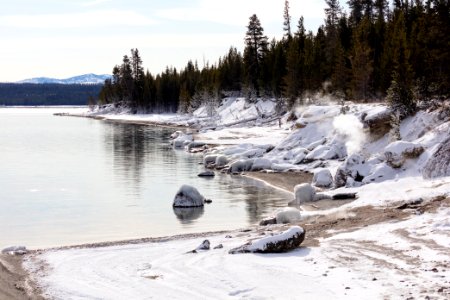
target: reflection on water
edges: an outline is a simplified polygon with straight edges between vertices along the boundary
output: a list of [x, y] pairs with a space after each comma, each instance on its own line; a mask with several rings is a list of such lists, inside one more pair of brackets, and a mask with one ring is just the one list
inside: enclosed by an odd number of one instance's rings
[[176, 216], [182, 225], [183, 224], [190, 224], [194, 221], [202, 216], [204, 212], [204, 207], [173, 207], [173, 210]]
[[[6, 112], [0, 108], [0, 219], [5, 226], [0, 226], [0, 247], [11, 244], [24, 244], [30, 247], [72, 244], [98, 241], [157, 236], [216, 230], [234, 229], [256, 223], [277, 208], [287, 205], [290, 196], [270, 188], [257, 181], [237, 176], [231, 176], [218, 173], [211, 179], [200, 178], [196, 175], [203, 170], [201, 154], [193, 154], [171, 149], [168, 139], [173, 130], [139, 125], [112, 123], [80, 118], [55, 117], [43, 110], [34, 114], [15, 113], [18, 109], [10, 109]], [[214, 202], [201, 210], [174, 210], [171, 205], [178, 188], [184, 184], [195, 186], [204, 197]]]

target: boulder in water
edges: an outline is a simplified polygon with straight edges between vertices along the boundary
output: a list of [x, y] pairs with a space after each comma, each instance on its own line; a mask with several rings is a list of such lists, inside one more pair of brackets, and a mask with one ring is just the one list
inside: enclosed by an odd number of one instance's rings
[[188, 185], [183, 185], [178, 191], [173, 201], [173, 207], [199, 207], [204, 205], [204, 203], [205, 197], [204, 197], [200, 194], [196, 188]]

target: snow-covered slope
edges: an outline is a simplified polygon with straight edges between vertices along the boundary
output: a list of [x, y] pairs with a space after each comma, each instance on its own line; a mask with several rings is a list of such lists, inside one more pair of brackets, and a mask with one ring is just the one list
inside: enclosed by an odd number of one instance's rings
[[[430, 179], [422, 175], [429, 162], [450, 136], [450, 113], [445, 107], [422, 110], [402, 122], [399, 129], [401, 141], [393, 141], [388, 133], [370, 132], [368, 122], [386, 114], [388, 108], [381, 104], [348, 104], [345, 109], [339, 105], [315, 105], [299, 107], [294, 116], [286, 116], [280, 120], [274, 118], [275, 105], [271, 100], [249, 104], [238, 98], [225, 99], [212, 118], [208, 117], [204, 108], [197, 110], [193, 116], [165, 115], [101, 115], [106, 118], [180, 125], [196, 127], [195, 141], [205, 141], [218, 146], [205, 152], [204, 161], [226, 161], [232, 170], [239, 170], [257, 165], [269, 172], [284, 172], [304, 170], [319, 174], [326, 170], [333, 176], [333, 185], [325, 193], [357, 193], [357, 199], [343, 206], [325, 211], [302, 211], [300, 224], [306, 228], [306, 237], [302, 247], [286, 254], [247, 254], [229, 255], [228, 251], [248, 241], [271, 235], [285, 229], [277, 225], [253, 228], [250, 232], [234, 231], [227, 234], [211, 234], [164, 240], [154, 243], [128, 244], [105, 247], [50, 250], [27, 257], [26, 266], [48, 297], [58, 299], [145, 299], [149, 298], [194, 299], [296, 299], [300, 298], [325, 299], [450, 299], [449, 269], [450, 253], [449, 231], [450, 227], [450, 174], [441, 174]], [[221, 243], [222, 248], [190, 253], [205, 238], [209, 238], [212, 248]]]
[[17, 83], [23, 83], [44, 84], [48, 83], [59, 84], [103, 84], [106, 79], [111, 78], [111, 75], [104, 74], [102, 75], [98, 75], [90, 73], [91, 74], [86, 74], [72, 77], [64, 79], [60, 79], [44, 77], [39, 77], [22, 80]]

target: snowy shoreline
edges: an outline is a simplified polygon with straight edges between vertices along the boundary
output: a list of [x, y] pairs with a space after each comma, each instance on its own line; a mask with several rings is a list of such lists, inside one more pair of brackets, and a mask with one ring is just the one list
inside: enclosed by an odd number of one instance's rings
[[[24, 266], [45, 297], [58, 299], [75, 298], [142, 299], [147, 297], [162, 298], [264, 298], [311, 296], [315, 299], [360, 299], [363, 294], [367, 299], [425, 297], [445, 300], [450, 294], [450, 237], [448, 233], [450, 214], [450, 176], [434, 176], [438, 171], [445, 173], [446, 161], [441, 161], [440, 167], [427, 170], [450, 135], [450, 117], [438, 110], [421, 111], [402, 122], [399, 129], [403, 141], [391, 143], [387, 135], [366, 132], [360, 120], [375, 120], [387, 112], [385, 106], [377, 104], [349, 104], [345, 116], [340, 105], [312, 106], [299, 109], [294, 120], [283, 119], [266, 123], [258, 118], [269, 118], [273, 112], [269, 102], [249, 105], [238, 99], [228, 99], [220, 109], [214, 126], [198, 111], [194, 116], [158, 115], [100, 115], [95, 117], [103, 120], [151, 125], [155, 122], [176, 124], [176, 128], [198, 128], [194, 140], [216, 146], [204, 155], [214, 155], [229, 162], [241, 161], [239, 166], [252, 165], [258, 158], [270, 170], [262, 177], [253, 173], [254, 178], [291, 193], [295, 181], [283, 182], [282, 177], [288, 178], [299, 172], [310, 172], [312, 177], [326, 169], [332, 174], [332, 187], [314, 187], [329, 194], [342, 192], [357, 193], [357, 199], [343, 203], [338, 207], [315, 207], [314, 211], [302, 210], [302, 220], [292, 225], [300, 225], [306, 229], [306, 239], [298, 249], [284, 254], [228, 254], [229, 250], [251, 240], [271, 235], [285, 229], [289, 225], [253, 226], [247, 230], [236, 230], [183, 235], [152, 239], [143, 239], [55, 248], [32, 252], [24, 257]], [[213, 247], [220, 244], [223, 248], [187, 254], [204, 240], [208, 239]], [[223, 127], [253, 113], [256, 118], [254, 122]], [[313, 183], [328, 183], [314, 178]], [[252, 177], [252, 173], [244, 171], [243, 175]], [[321, 202], [313, 202], [311, 206], [317, 206]]]

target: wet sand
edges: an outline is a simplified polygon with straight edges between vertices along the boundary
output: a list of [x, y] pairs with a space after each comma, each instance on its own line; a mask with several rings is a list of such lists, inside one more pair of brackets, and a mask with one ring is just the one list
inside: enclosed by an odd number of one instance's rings
[[45, 299], [40, 296], [38, 291], [32, 287], [32, 283], [29, 282], [29, 277], [27, 272], [23, 269], [22, 264], [22, 256], [17, 256], [5, 254], [0, 254], [0, 299], [17, 300], [31, 299], [32, 300], [38, 300]]

